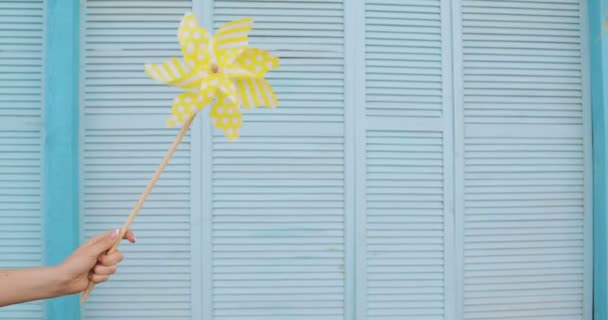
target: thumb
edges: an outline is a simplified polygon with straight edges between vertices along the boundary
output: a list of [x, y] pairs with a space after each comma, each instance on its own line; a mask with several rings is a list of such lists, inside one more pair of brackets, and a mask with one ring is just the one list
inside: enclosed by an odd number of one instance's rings
[[88, 246], [88, 250], [91, 255], [98, 256], [108, 250], [115, 244], [120, 232], [120, 229], [115, 229], [115, 230], [107, 232], [101, 235], [95, 237], [89, 240]]

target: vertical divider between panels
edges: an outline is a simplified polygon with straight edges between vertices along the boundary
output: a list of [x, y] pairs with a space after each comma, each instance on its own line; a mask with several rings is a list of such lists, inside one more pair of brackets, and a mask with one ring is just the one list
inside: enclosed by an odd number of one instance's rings
[[366, 23], [365, 6], [365, 0], [352, 0], [350, 18], [354, 21], [353, 30], [354, 38], [352, 58], [355, 69], [352, 73], [354, 90], [352, 108], [354, 112], [353, 120], [354, 140], [355, 148], [354, 152], [356, 161], [353, 168], [355, 175], [354, 183], [355, 187], [355, 237], [354, 241], [355, 249], [355, 272], [356, 276], [355, 283], [355, 320], [367, 320], [367, 261], [366, 253], [367, 249], [366, 232], [366, 167], [366, 123], [365, 119], [366, 87], [365, 28]]
[[[203, 303], [204, 292], [203, 281], [205, 269], [203, 266], [204, 260], [203, 250], [205, 243], [204, 238], [206, 234], [205, 225], [203, 222], [205, 213], [203, 209], [203, 182], [202, 175], [203, 167], [202, 163], [203, 151], [203, 116], [197, 116], [192, 125], [190, 130], [191, 148], [190, 174], [191, 184], [190, 193], [191, 226], [190, 230], [191, 234], [191, 257], [192, 261], [191, 278], [191, 296], [192, 318], [194, 320], [203, 319], [204, 308]], [[205, 12], [202, 0], [192, 0], [192, 9], [197, 17], [202, 17], [202, 13]]]
[[[200, 165], [201, 170], [198, 176], [201, 180], [201, 193], [198, 195], [201, 199], [201, 210], [200, 214], [202, 219], [201, 244], [202, 252], [200, 253], [202, 257], [202, 290], [201, 301], [198, 302], [202, 304], [202, 320], [211, 320], [213, 317], [213, 296], [212, 273], [213, 263], [212, 210], [212, 185], [213, 181], [212, 162], [213, 143], [212, 138], [212, 130], [209, 117], [201, 115], [199, 120], [201, 129], [195, 134], [199, 134], [198, 143], [200, 147], [201, 156]], [[213, 11], [214, 5], [214, 0], [194, 0], [194, 6], [195, 12], [200, 21], [199, 24], [208, 30], [212, 35], [214, 31]], [[202, 112], [206, 113], [208, 109]]]
[[[45, 50], [44, 135], [44, 170], [43, 174], [44, 194], [45, 262], [49, 265], [55, 265], [62, 262], [79, 244], [78, 181], [78, 104], [79, 0], [46, 0]], [[80, 316], [80, 308], [77, 295], [49, 300], [46, 311], [46, 320], [78, 320]]]
[[358, 209], [356, 202], [357, 152], [359, 148], [357, 144], [356, 118], [359, 113], [359, 107], [360, 101], [357, 95], [360, 91], [358, 85], [358, 70], [361, 65], [357, 59], [360, 49], [358, 45], [363, 40], [357, 26], [362, 22], [357, 20], [357, 15], [361, 8], [361, 0], [353, 1], [344, 0], [345, 30], [345, 119], [345, 203], [345, 227], [346, 231], [345, 238], [346, 248], [345, 271], [345, 320], [354, 320], [357, 315], [357, 292], [356, 287], [358, 275], [356, 271], [357, 259], [357, 248], [356, 241], [358, 232], [356, 232]]
[[453, 320], [462, 320], [464, 312], [464, 223], [464, 127], [464, 120], [463, 67], [462, 38], [462, 0], [448, 1], [451, 5], [451, 35], [452, 49], [451, 54], [453, 93], [452, 91], [453, 103], [453, 117], [452, 126], [454, 163], [453, 182], [454, 231], [453, 254], [453, 274], [454, 278], [453, 285]]
[[608, 115], [606, 111], [608, 104], [605, 95], [608, 90], [608, 41], [606, 35], [602, 35], [602, 27], [606, 18], [605, 14], [607, 7], [606, 2], [602, 0], [588, 0], [589, 31], [588, 35], [590, 52], [591, 101], [592, 117], [593, 157], [593, 269], [593, 319], [598, 320], [608, 320], [608, 238], [605, 233], [608, 229], [607, 208], [608, 191], [606, 179], [608, 172], [608, 157], [606, 145], [608, 138]]
[[452, 28], [452, 0], [442, 0], [441, 5], [441, 24], [442, 44], [442, 90], [443, 106], [442, 119], [444, 123], [443, 139], [444, 151], [443, 155], [444, 163], [444, 184], [443, 188], [444, 200], [444, 270], [445, 277], [444, 284], [444, 291], [445, 304], [444, 319], [449, 320], [456, 319], [456, 304], [458, 300], [456, 293], [457, 284], [456, 281], [458, 275], [453, 267], [456, 261], [456, 251], [457, 242], [455, 238], [456, 233], [455, 228], [456, 213], [455, 208], [455, 165], [454, 160], [450, 155], [454, 154], [454, 145], [455, 141], [454, 132], [455, 123], [454, 119], [454, 108], [455, 104], [453, 67], [454, 61], [453, 57]]
[[84, 114], [83, 110], [85, 103], [85, 76], [86, 60], [85, 47], [86, 25], [86, 0], [75, 0], [81, 2], [79, 5], [79, 21], [78, 26], [79, 30], [78, 41], [78, 84], [77, 88], [78, 92], [78, 105], [76, 109], [79, 126], [76, 132], [78, 139], [77, 148], [78, 146], [78, 155], [77, 153], [78, 164], [77, 168], [78, 172], [78, 224], [77, 226], [79, 231], [78, 240], [81, 243], [84, 239], [84, 234], [79, 230], [83, 230], [83, 214], [84, 216], [83, 192], [80, 187], [83, 185], [83, 155], [79, 150], [84, 150], [84, 142], [82, 138], [84, 135], [84, 125], [80, 125], [84, 123]]
[[584, 240], [584, 274], [583, 285], [584, 289], [583, 296], [583, 319], [593, 319], [593, 216], [593, 152], [591, 106], [591, 102], [589, 62], [589, 20], [587, 8], [587, 0], [581, 0], [580, 14], [581, 20], [581, 32], [582, 46], [581, 50], [582, 62], [582, 84], [583, 108], [584, 151], [584, 165], [585, 169], [584, 182], [585, 187], [584, 192], [584, 224], [583, 228]]

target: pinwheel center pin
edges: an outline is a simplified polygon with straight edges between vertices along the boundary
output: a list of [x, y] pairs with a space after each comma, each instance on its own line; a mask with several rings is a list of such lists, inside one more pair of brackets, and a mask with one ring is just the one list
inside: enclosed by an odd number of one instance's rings
[[221, 69], [219, 65], [215, 63], [212, 63], [211, 66], [211, 71], [213, 74], [217, 74], [221, 73]]

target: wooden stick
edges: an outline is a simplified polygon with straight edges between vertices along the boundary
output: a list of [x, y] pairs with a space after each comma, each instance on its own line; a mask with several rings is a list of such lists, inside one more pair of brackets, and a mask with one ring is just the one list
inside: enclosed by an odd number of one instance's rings
[[[154, 175], [149, 182], [146, 188], [141, 195], [134, 208], [131, 212], [121, 229], [116, 242], [113, 246], [107, 253], [108, 254], [115, 252], [120, 244], [122, 239], [129, 229], [150, 193], [175, 152], [179, 144], [180, 144], [197, 114], [194, 114], [184, 125], [168, 150], [161, 163], [157, 169]], [[81, 297], [80, 304], [84, 303], [87, 299], [95, 286], [94, 282], [89, 282], [89, 285], [83, 293]]]

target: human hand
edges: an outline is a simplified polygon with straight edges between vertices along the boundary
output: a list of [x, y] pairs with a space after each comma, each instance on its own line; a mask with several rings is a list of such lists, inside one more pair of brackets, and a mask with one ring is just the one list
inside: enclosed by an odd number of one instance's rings
[[[57, 267], [62, 281], [63, 294], [73, 294], [81, 292], [86, 289], [90, 281], [96, 284], [107, 281], [111, 275], [116, 273], [117, 265], [124, 257], [118, 250], [108, 255], [105, 254], [115, 243], [120, 231], [121, 230], [117, 229], [90, 239], [73, 252], [62, 264]], [[135, 244], [136, 238], [132, 232], [128, 231], [123, 238]]]

